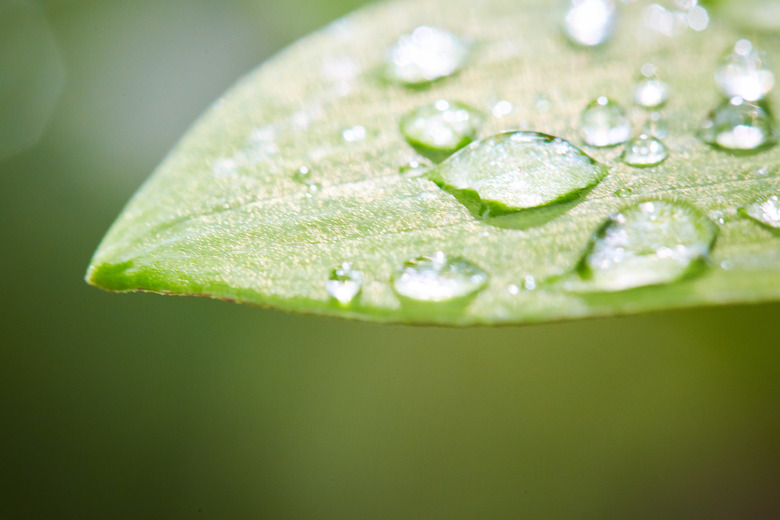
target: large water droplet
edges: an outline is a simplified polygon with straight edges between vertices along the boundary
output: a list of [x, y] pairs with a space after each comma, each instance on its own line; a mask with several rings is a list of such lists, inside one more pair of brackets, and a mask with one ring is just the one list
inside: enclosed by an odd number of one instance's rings
[[767, 66], [765, 53], [757, 49], [749, 40], [741, 39], [734, 45], [733, 50], [723, 58], [715, 73], [715, 79], [727, 97], [740, 97], [748, 101], [757, 101], [763, 98], [773, 88], [775, 80], [773, 73]]
[[473, 141], [477, 137], [477, 133], [484, 120], [482, 113], [471, 107], [462, 103], [439, 100], [432, 104], [422, 106], [414, 110], [403, 117], [400, 124], [401, 132], [409, 144], [422, 155], [434, 161], [441, 161]]
[[469, 45], [465, 42], [447, 31], [439, 28], [423, 26], [417, 28], [410, 34], [401, 36], [390, 52], [386, 72], [388, 79], [409, 86], [421, 86], [451, 75], [458, 71], [464, 65], [469, 53]]
[[498, 215], [519, 210], [542, 206], [555, 202], [573, 199], [584, 190], [598, 183], [607, 173], [607, 169], [570, 143], [560, 138], [534, 132], [507, 132], [476, 141], [452, 156], [429, 173], [429, 178], [466, 205], [475, 204], [480, 214]]
[[344, 263], [332, 270], [326, 283], [326, 289], [330, 296], [342, 305], [346, 306], [353, 302], [362, 289], [363, 281], [363, 276], [361, 271], [354, 269], [350, 263]]
[[759, 151], [771, 145], [775, 142], [773, 123], [769, 115], [759, 106], [745, 101], [740, 98], [732, 98], [717, 107], [703, 124], [699, 134], [703, 141], [718, 148], [734, 152], [752, 152]]
[[619, 105], [606, 97], [601, 96], [586, 106], [581, 115], [580, 121], [581, 125], [581, 134], [585, 143], [595, 147], [609, 147], [624, 143], [628, 140], [631, 132], [629, 121], [625, 114]]
[[577, 269], [581, 282], [573, 284], [573, 290], [598, 291], [617, 291], [672, 282], [691, 274], [706, 261], [717, 234], [717, 228], [703, 213], [686, 204], [668, 201], [648, 201], [631, 206], [610, 217], [595, 233]]
[[780, 229], [780, 198], [776, 195], [772, 195], [758, 200], [740, 209], [740, 213], [762, 224], [775, 229]]
[[643, 66], [641, 70], [641, 76], [634, 87], [634, 100], [637, 105], [650, 109], [657, 108], [663, 105], [667, 102], [670, 90], [668, 84], [660, 80], [657, 76], [656, 67], [648, 63]]
[[597, 46], [607, 41], [613, 33], [616, 17], [616, 6], [613, 0], [571, 0], [569, 9], [566, 15], [564, 23], [564, 30], [571, 41], [578, 45], [589, 47]]
[[657, 138], [642, 134], [627, 143], [623, 155], [623, 161], [630, 166], [639, 167], [651, 167], [660, 164], [668, 158], [668, 148]]
[[488, 285], [489, 278], [488, 274], [478, 266], [462, 258], [450, 258], [442, 252], [437, 252], [430, 256], [423, 256], [412, 259], [404, 263], [402, 267], [393, 274], [392, 281], [393, 288], [400, 297], [418, 302], [441, 303], [467, 299], [474, 296]]

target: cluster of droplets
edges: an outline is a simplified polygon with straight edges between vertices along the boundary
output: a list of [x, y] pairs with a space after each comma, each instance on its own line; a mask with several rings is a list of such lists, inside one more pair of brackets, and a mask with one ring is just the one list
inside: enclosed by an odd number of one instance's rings
[[705, 142], [717, 148], [736, 153], [753, 153], [767, 148], [775, 144], [776, 139], [774, 123], [770, 114], [767, 96], [774, 87], [775, 77], [768, 65], [765, 53], [759, 49], [750, 40], [742, 39], [737, 41], [721, 60], [714, 74], [714, 79], [720, 89], [723, 99], [701, 125], [699, 136]]
[[[485, 121], [485, 112], [460, 101], [440, 99], [407, 112], [400, 121], [400, 132], [410, 146], [437, 166], [414, 160], [400, 169], [402, 173], [421, 172], [483, 218], [536, 208], [572, 199], [600, 182], [608, 169], [562, 138], [529, 131], [513, 131], [478, 139], [478, 134]], [[608, 218], [594, 234], [575, 270], [563, 279], [564, 289], [579, 291], [619, 291], [672, 282], [690, 275], [705, 263], [719, 230], [710, 218], [686, 203], [661, 200], [647, 200], [635, 203]], [[718, 148], [743, 151], [761, 149], [773, 140], [773, 127], [764, 99], [774, 85], [774, 76], [766, 64], [765, 55], [747, 40], [739, 40], [718, 66], [715, 79], [725, 97], [702, 127], [701, 139]], [[667, 134], [660, 111], [670, 99], [670, 88], [652, 64], [644, 64], [633, 87], [633, 102], [648, 116], [644, 131], [634, 137], [625, 111], [613, 100], [601, 95], [585, 107], [580, 116], [580, 136], [586, 145], [598, 148], [624, 146], [622, 160], [630, 166], [643, 168], [661, 165], [670, 154], [662, 140]], [[443, 303], [468, 302], [488, 286], [490, 277], [484, 269], [468, 260], [438, 251], [430, 255], [411, 258], [393, 272], [389, 283], [401, 302]], [[401, 37], [389, 52], [384, 76], [392, 82], [415, 90], [456, 74], [467, 63], [471, 46], [464, 40], [441, 28], [422, 26]], [[567, 37], [578, 46], [593, 47], [607, 43], [614, 30], [619, 10], [614, 0], [572, 0], [563, 25]], [[685, 28], [703, 30], [709, 23], [708, 13], [696, 0], [677, 0], [673, 12], [654, 4], [644, 10], [645, 25], [672, 36]], [[364, 275], [347, 262], [330, 271], [325, 290], [338, 305], [349, 306], [360, 296]], [[780, 229], [780, 201], [774, 194], [740, 208], [742, 214], [768, 227]], [[537, 289], [540, 283], [529, 274], [522, 281], [505, 286], [511, 296]], [[487, 111], [499, 120], [515, 111], [515, 106], [504, 99], [496, 101]], [[365, 139], [365, 128], [358, 126], [343, 131], [344, 141], [353, 142]], [[307, 168], [301, 168], [292, 178], [308, 187], [314, 186]], [[550, 100], [539, 95], [535, 105], [540, 113], [550, 109]], [[615, 193], [633, 193], [627, 186]]]

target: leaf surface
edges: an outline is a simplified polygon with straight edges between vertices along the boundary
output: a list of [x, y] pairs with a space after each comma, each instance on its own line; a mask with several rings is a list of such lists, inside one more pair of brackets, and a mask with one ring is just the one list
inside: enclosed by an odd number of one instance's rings
[[[702, 33], [689, 29], [671, 38], [649, 27], [642, 15], [649, 2], [621, 4], [616, 33], [605, 46], [585, 50], [569, 43], [560, 29], [565, 10], [546, 0], [396, 0], [368, 6], [295, 44], [244, 78], [201, 118], [126, 207], [101, 244], [89, 267], [87, 281], [108, 290], [200, 295], [298, 311], [382, 321], [457, 325], [537, 322], [702, 305], [774, 300], [780, 298], [780, 234], [739, 214], [737, 209], [780, 191], [780, 146], [752, 155], [733, 155], [705, 145], [695, 135], [707, 113], [722, 101], [712, 75], [719, 58], [738, 38], [749, 36], [780, 64], [780, 33], [775, 25], [751, 35], [713, 8], [709, 27]], [[481, 129], [480, 138], [515, 129], [540, 131], [572, 142], [609, 169], [608, 175], [579, 199], [494, 218], [480, 218], [409, 163], [424, 161], [403, 138], [398, 126], [405, 113], [440, 99], [465, 103], [489, 114], [500, 107]], [[676, 283], [602, 294], [576, 294], [545, 285], [544, 281], [573, 272], [599, 225], [627, 205], [650, 198], [686, 201], [710, 217], [721, 229], [706, 268], [697, 276]], [[599, 149], [584, 146], [579, 131], [579, 112], [595, 98], [606, 95], [626, 108], [636, 135], [649, 118], [648, 112], [632, 106], [632, 86], [643, 63], [652, 62], [673, 92], [662, 112], [670, 155], [660, 166], [638, 170], [620, 162], [622, 147]], [[392, 276], [406, 260], [439, 251], [469, 260], [489, 274], [489, 285], [464, 307], [404, 306], [391, 287]], [[387, 53], [399, 36], [423, 25], [441, 27], [473, 43], [468, 63], [459, 73], [422, 88], [409, 88], [382, 79]], [[346, 261], [363, 273], [363, 290], [351, 306], [338, 305], [325, 290], [330, 271]], [[776, 88], [767, 103], [780, 107]]]

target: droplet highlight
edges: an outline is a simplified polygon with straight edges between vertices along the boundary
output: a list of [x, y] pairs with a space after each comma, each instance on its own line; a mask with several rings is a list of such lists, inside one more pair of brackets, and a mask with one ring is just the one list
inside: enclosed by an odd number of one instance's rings
[[746, 39], [741, 39], [735, 43], [734, 47], [721, 61], [715, 73], [715, 79], [724, 94], [728, 97], [739, 97], [747, 101], [754, 102], [762, 99], [773, 89], [775, 82], [774, 75], [767, 65], [766, 54], [755, 47], [751, 41]]
[[645, 64], [641, 70], [641, 74], [634, 87], [634, 102], [641, 107], [649, 109], [655, 109], [661, 107], [668, 101], [670, 90], [668, 84], [658, 78], [656, 67], [651, 64]]
[[487, 287], [489, 277], [487, 273], [478, 266], [460, 257], [451, 258], [440, 251], [430, 256], [421, 256], [407, 261], [393, 275], [391, 281], [393, 289], [399, 297], [416, 302], [436, 303], [453, 302], [471, 298]]
[[400, 124], [401, 132], [408, 143], [420, 154], [436, 162], [440, 162], [476, 139], [478, 132], [484, 121], [484, 116], [480, 111], [463, 103], [444, 100], [439, 100], [434, 103], [422, 106], [412, 111], [403, 117]]
[[609, 40], [613, 33], [617, 15], [615, 2], [611, 0], [571, 0], [564, 21], [564, 30], [571, 42], [577, 45], [587, 47], [594, 47], [602, 44]]
[[722, 150], [740, 153], [748, 153], [760, 151], [775, 143], [774, 127], [771, 118], [765, 110], [759, 106], [735, 97], [724, 102], [715, 109], [711, 113], [700, 129], [699, 136], [704, 142]]
[[427, 26], [416, 27], [410, 34], [401, 36], [389, 53], [386, 71], [386, 76], [390, 81], [411, 87], [422, 86], [454, 74], [463, 67], [468, 57], [470, 48], [469, 44], [446, 30]]
[[777, 195], [771, 195], [760, 199], [744, 207], [740, 208], [739, 212], [743, 215], [750, 218], [759, 223], [774, 229], [780, 229], [780, 197]]
[[534, 132], [507, 132], [476, 141], [455, 154], [429, 172], [429, 178], [443, 189], [453, 195], [475, 213], [484, 216], [494, 216], [573, 199], [585, 190], [597, 184], [607, 173], [606, 167], [592, 159], [581, 150], [561, 138]]
[[622, 158], [624, 162], [630, 166], [642, 168], [657, 166], [663, 162], [668, 158], [668, 149], [664, 143], [659, 139], [646, 134], [642, 134], [637, 137], [629, 141], [625, 146]]
[[357, 297], [362, 290], [363, 282], [363, 276], [362, 272], [353, 268], [351, 263], [346, 262], [331, 270], [326, 285], [326, 290], [332, 299], [336, 300], [341, 306], [346, 306], [352, 303]]
[[597, 230], [577, 268], [580, 281], [571, 283], [571, 290], [590, 291], [620, 291], [640, 287], [674, 282], [694, 273], [705, 264], [716, 237], [717, 227], [700, 211], [684, 203], [658, 200], [642, 202], [624, 209], [611, 217]]
[[594, 147], [610, 147], [624, 143], [629, 139], [631, 131], [629, 120], [620, 106], [615, 102], [604, 96], [601, 96], [587, 105], [580, 116], [580, 129], [582, 137], [585, 143]]

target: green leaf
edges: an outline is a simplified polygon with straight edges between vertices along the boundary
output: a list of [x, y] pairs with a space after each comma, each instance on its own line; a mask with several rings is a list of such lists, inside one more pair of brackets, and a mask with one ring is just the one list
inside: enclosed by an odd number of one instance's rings
[[[736, 211], [780, 191], [780, 147], [765, 147], [753, 155], [733, 154], [706, 145], [697, 138], [699, 125], [722, 100], [712, 74], [720, 58], [745, 32], [743, 21], [734, 25], [718, 9], [733, 10], [738, 3], [713, 5], [708, 29], [667, 36], [649, 27], [642, 17], [648, 2], [622, 3], [614, 37], [598, 48], [578, 48], [567, 41], [561, 28], [565, 11], [547, 0], [419, 0], [386, 2], [369, 6], [296, 44], [249, 75], [206, 113], [129, 203], [96, 252], [86, 278], [90, 283], [112, 291], [142, 290], [168, 294], [192, 294], [301, 311], [381, 321], [459, 325], [523, 323], [629, 313], [690, 306], [774, 300], [780, 298], [780, 236]], [[398, 129], [404, 114], [440, 99], [463, 103], [492, 116], [479, 131], [480, 138], [512, 130], [533, 130], [569, 141], [609, 168], [607, 176], [577, 198], [492, 218], [483, 218], [440, 187], [415, 164], [423, 161]], [[719, 226], [717, 241], [701, 269], [679, 281], [621, 291], [580, 294], [547, 282], [574, 274], [595, 234], [613, 214], [644, 200], [684, 201]], [[619, 160], [623, 149], [585, 147], [579, 128], [581, 110], [599, 96], [607, 96], [625, 108], [636, 135], [649, 120], [649, 113], [632, 105], [632, 85], [642, 64], [652, 62], [672, 92], [661, 113], [670, 158], [655, 168], [631, 168]], [[400, 36], [424, 25], [443, 28], [472, 44], [468, 60], [455, 74], [412, 88], [387, 79], [386, 55]], [[490, 276], [487, 285], [456, 306], [404, 304], [391, 285], [404, 263], [418, 257], [435, 258], [438, 251]], [[780, 32], [772, 25], [748, 36], [780, 64]], [[331, 283], [363, 283], [340, 294], [359, 294], [350, 304], [334, 300], [325, 286]], [[778, 106], [777, 88], [761, 106]], [[361, 274], [351, 279], [343, 263]]]

